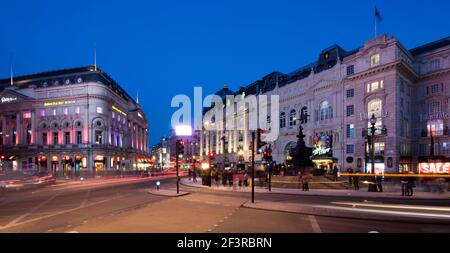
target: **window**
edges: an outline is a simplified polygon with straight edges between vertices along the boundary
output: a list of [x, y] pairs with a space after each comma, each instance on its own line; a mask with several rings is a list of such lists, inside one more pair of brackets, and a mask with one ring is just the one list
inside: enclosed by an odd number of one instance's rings
[[23, 116], [25, 119], [30, 119], [31, 117], [31, 112], [25, 112], [24, 111]]
[[354, 73], [354, 65], [349, 65], [351, 66], [347, 66], [347, 75], [353, 75]]
[[76, 144], [82, 144], [82, 133], [81, 131], [77, 131], [76, 134]]
[[113, 141], [114, 143], [114, 134], [111, 134], [110, 140], [110, 144], [113, 145], [114, 145]]
[[95, 131], [95, 144], [102, 144], [102, 131]]
[[374, 143], [374, 151], [375, 155], [384, 155], [385, 145], [385, 143]]
[[289, 126], [291, 127], [296, 125], [296, 110], [291, 110], [289, 116]]
[[355, 128], [354, 124], [348, 124], [347, 127], [347, 138], [354, 138], [355, 134]]
[[428, 105], [428, 114], [429, 116], [433, 116], [437, 115], [441, 113], [441, 103], [438, 101], [433, 101], [435, 102], [430, 102]]
[[320, 119], [321, 120], [331, 119], [333, 117], [332, 113], [332, 109], [329, 105], [328, 101], [325, 101], [321, 103], [319, 107], [320, 109], [319, 113]]
[[427, 128], [427, 132], [429, 137], [432, 133], [432, 136], [442, 136], [444, 133], [443, 120], [430, 120], [432, 121], [428, 121]]
[[380, 64], [380, 55], [378, 54], [374, 54], [376, 55], [372, 55], [370, 58], [370, 66], [372, 67], [376, 66]]
[[405, 90], [405, 85], [403, 80], [401, 80], [400, 83], [400, 91], [402, 94]]
[[347, 98], [355, 97], [354, 96], [354, 89], [350, 89], [346, 91], [346, 94]]
[[76, 107], [76, 114], [80, 114], [80, 110], [81, 112], [80, 108], [81, 107]]
[[369, 119], [373, 116], [374, 114], [377, 119], [376, 124], [375, 123], [376, 130], [375, 134], [380, 134], [382, 130], [382, 117], [381, 119], [382, 113], [382, 100], [380, 99], [373, 99], [375, 100], [371, 100], [368, 104], [368, 128], [372, 127]]
[[121, 146], [120, 143], [120, 137], [118, 134], [116, 137], [116, 146]]
[[47, 133], [42, 133], [42, 143], [43, 145], [47, 145], [48, 144], [47, 137]]
[[64, 135], [64, 143], [66, 144], [70, 144], [70, 132], [65, 132]]
[[57, 115], [56, 109], [53, 109], [52, 111], [52, 115], [55, 116]]
[[285, 112], [282, 112], [280, 115], [280, 128], [285, 128], [286, 126], [286, 116]]
[[436, 85], [432, 85], [431, 88], [431, 92], [432, 94], [440, 92], [439, 91], [439, 84], [434, 84]]
[[39, 113], [40, 116], [43, 117], [47, 114], [46, 113], [45, 109], [41, 109]]
[[103, 112], [103, 108], [101, 107], [97, 107], [96, 110], [97, 113], [102, 114]]
[[384, 84], [382, 79], [381, 81], [378, 81], [370, 83], [367, 84], [367, 93], [373, 92], [379, 89], [383, 89], [384, 88]]
[[352, 144], [350, 145], [346, 145], [346, 153], [349, 154], [353, 154], [354, 152], [354, 145]]
[[63, 114], [66, 115], [68, 115], [68, 108], [64, 108], [63, 110]]
[[430, 63], [429, 68], [430, 72], [438, 70], [440, 67], [440, 60], [438, 59], [434, 60], [433, 59]]
[[54, 132], [53, 135], [53, 145], [58, 145], [59, 143], [58, 132]]
[[350, 105], [346, 107], [347, 118], [348, 117], [354, 115], [354, 105]]
[[115, 112], [113, 110], [112, 115], [112, 119], [116, 118], [115, 117]]
[[26, 138], [27, 144], [31, 144], [31, 138], [32, 134], [31, 125], [28, 125], [27, 127]]

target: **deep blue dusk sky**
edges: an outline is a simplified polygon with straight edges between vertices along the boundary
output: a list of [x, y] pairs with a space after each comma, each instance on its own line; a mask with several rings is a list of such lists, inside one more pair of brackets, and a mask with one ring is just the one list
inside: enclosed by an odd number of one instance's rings
[[[347, 50], [361, 46], [364, 41], [374, 36], [374, 0], [310, 1], [279, 0], [275, 1], [254, 0], [250, 1], [241, 0], [203, 1], [194, 0], [134, 1], [10, 1], [2, 0], [0, 20], [1, 33], [0, 44], [0, 79], [9, 77], [10, 59], [12, 54], [15, 75], [21, 75], [93, 64], [93, 46], [97, 44], [97, 64], [128, 91], [131, 96], [136, 97], [136, 91], [140, 90], [140, 102], [149, 120], [150, 126], [151, 144], [157, 142], [161, 136], [168, 134], [172, 109], [170, 103], [173, 96], [180, 93], [193, 95], [193, 86], [204, 86], [204, 94], [214, 92], [226, 83], [234, 90], [250, 83], [273, 71], [289, 72], [316, 60], [320, 50], [337, 43]], [[377, 4], [383, 18], [379, 28], [380, 33], [386, 33], [398, 37], [406, 48], [410, 48], [445, 37], [450, 36], [449, 0], [418, 1], [412, 0], [378, 0]]]

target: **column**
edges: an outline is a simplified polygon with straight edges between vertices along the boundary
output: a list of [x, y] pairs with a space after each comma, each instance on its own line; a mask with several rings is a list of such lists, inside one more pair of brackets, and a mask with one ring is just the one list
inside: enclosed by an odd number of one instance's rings
[[35, 113], [33, 110], [31, 113], [31, 144], [33, 144], [37, 143], [37, 132], [35, 121]]
[[131, 122], [130, 134], [131, 138], [130, 136], [130, 147], [133, 148], [134, 148], [134, 125], [131, 121], [130, 124]]
[[20, 113], [16, 113], [16, 138], [17, 139], [13, 140], [15, 145], [16, 144], [18, 145], [22, 143], [21, 139], [22, 135], [21, 129], [20, 118], [21, 118], [20, 115], [22, 113], [18, 112]]
[[203, 149], [204, 133], [202, 129], [199, 133], [200, 135], [200, 140], [199, 155], [202, 156], [203, 156]]
[[6, 145], [7, 143], [7, 137], [6, 139], [7, 132], [6, 117], [4, 116], [1, 117], [2, 123], [2, 131], [3, 145]]

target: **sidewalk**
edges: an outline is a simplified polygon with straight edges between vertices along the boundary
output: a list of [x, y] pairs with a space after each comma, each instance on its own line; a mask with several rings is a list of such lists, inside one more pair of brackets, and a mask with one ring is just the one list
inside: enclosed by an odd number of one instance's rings
[[[304, 192], [300, 189], [277, 188], [273, 188], [270, 193], [267, 188], [263, 187], [255, 186], [255, 193], [287, 194], [309, 196], [321, 196], [359, 198], [381, 198], [404, 199], [425, 199], [438, 200], [436, 199], [450, 200], [450, 192], [438, 193], [415, 191], [414, 196], [410, 197], [405, 196], [401, 196], [401, 190], [397, 187], [386, 187], [386, 192], [368, 192], [367, 189], [362, 187], [359, 191], [349, 190], [318, 189], [312, 189], [308, 192]], [[213, 190], [221, 191], [244, 192], [251, 192], [251, 187], [238, 186], [234, 185], [233, 187], [218, 185], [213, 182], [211, 187], [202, 185], [201, 180], [196, 183], [188, 179], [184, 179], [180, 181], [182, 185], [191, 187], [206, 188]]]

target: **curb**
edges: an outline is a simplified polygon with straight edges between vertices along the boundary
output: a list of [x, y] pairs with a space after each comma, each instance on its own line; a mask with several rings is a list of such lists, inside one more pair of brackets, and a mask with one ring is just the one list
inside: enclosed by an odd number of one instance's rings
[[[449, 200], [450, 202], [450, 197], [440, 198], [418, 197], [408, 198], [399, 194], [397, 197], [396, 195], [390, 196], [379, 196], [375, 195], [369, 196], [361, 196], [344, 194], [338, 195], [325, 195], [318, 192], [311, 192], [311, 191], [307, 194], [291, 192], [278, 192], [279, 188], [272, 188], [272, 192], [269, 192], [267, 188], [261, 188], [255, 187], [255, 193], [276, 194], [293, 195], [297, 196], [332, 197], [356, 198], [371, 199], [390, 199], [413, 200], [435, 201], [444, 200]], [[225, 189], [214, 189], [210, 187], [201, 185], [197, 185], [187, 184], [180, 182], [181, 185], [188, 187], [200, 188], [209, 189], [214, 191], [229, 192], [247, 192], [249, 191], [244, 191]], [[264, 189], [266, 191], [260, 191]], [[397, 192], [392, 192], [395, 193]]]
[[[416, 215], [412, 214], [408, 216], [404, 215], [395, 216], [391, 215], [386, 215], [369, 211], [360, 211], [364, 209], [350, 210], [353, 208], [339, 207], [331, 207], [320, 205], [302, 205], [294, 204], [291, 206], [280, 208], [264, 206], [264, 203], [271, 203], [269, 202], [263, 202], [262, 204], [257, 202], [254, 204], [248, 201], [241, 205], [241, 207], [245, 208], [269, 211], [292, 213], [328, 217], [343, 218], [363, 220], [385, 221], [391, 222], [414, 223], [427, 224], [450, 225], [450, 218], [438, 217], [419, 217]], [[374, 210], [372, 209], [365, 209], [368, 210]]]
[[189, 192], [184, 192], [180, 191], [179, 194], [176, 194], [176, 191], [160, 190], [150, 190], [146, 193], [157, 196], [172, 197], [179, 197], [184, 196], [190, 194]]

